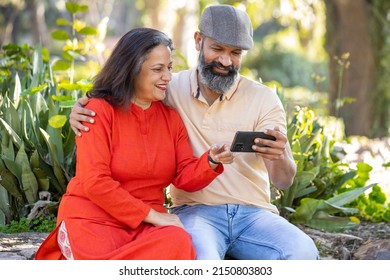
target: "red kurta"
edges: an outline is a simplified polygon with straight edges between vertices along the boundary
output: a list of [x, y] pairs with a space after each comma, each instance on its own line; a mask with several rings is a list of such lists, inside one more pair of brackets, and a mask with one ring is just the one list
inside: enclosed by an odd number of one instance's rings
[[[134, 104], [130, 105], [130, 111], [115, 109], [103, 99], [91, 99], [86, 107], [96, 112], [96, 121], [88, 133], [84, 133], [82, 137], [77, 137], [77, 158], [76, 175], [69, 183], [66, 194], [63, 195], [58, 212], [57, 225], [65, 221], [74, 259], [193, 259], [195, 256], [190, 237], [183, 229], [174, 226], [156, 227], [143, 221], [151, 209], [165, 213], [163, 189], [172, 183], [178, 188], [188, 191], [196, 191], [205, 187], [223, 171], [223, 165], [218, 166], [215, 171], [210, 168], [205, 152], [199, 159], [194, 157], [184, 125], [176, 111], [160, 102], [153, 102], [150, 108], [143, 110]], [[58, 225], [37, 251], [35, 259], [58, 259], [63, 258], [56, 241]]]

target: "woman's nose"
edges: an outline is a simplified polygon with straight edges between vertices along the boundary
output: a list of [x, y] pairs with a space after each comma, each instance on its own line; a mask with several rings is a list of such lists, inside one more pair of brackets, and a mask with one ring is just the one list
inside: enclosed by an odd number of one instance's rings
[[162, 76], [162, 80], [166, 81], [170, 81], [172, 78], [172, 74], [170, 70], [165, 70], [167, 71], [164, 71]]

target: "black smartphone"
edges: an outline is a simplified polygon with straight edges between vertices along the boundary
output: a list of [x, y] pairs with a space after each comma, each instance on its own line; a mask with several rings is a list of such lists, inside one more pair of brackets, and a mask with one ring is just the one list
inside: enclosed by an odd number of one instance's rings
[[262, 132], [252, 131], [237, 131], [233, 140], [231, 147], [231, 151], [234, 152], [256, 152], [251, 148], [254, 144], [254, 139], [257, 138], [261, 138], [275, 141], [276, 139], [274, 136], [268, 135]]

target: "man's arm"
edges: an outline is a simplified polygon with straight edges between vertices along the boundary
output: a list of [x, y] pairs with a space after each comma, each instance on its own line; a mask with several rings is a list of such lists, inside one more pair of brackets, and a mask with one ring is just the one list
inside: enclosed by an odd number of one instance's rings
[[92, 118], [97, 114], [93, 111], [88, 109], [83, 108], [88, 102], [89, 101], [88, 97], [83, 97], [78, 99], [76, 103], [73, 107], [71, 113], [69, 117], [70, 117], [69, 123], [70, 123], [72, 129], [77, 136], [81, 136], [81, 131], [85, 131], [85, 132], [89, 131], [89, 127], [83, 125], [81, 122], [94, 123], [94, 119]]
[[273, 136], [277, 139], [275, 141], [262, 139], [260, 138], [255, 139], [255, 144], [264, 144], [269, 147], [261, 147], [254, 145], [253, 149], [259, 153], [257, 155], [263, 158], [267, 169], [269, 174], [270, 179], [275, 186], [280, 189], [285, 189], [291, 186], [293, 182], [296, 172], [296, 165], [293, 157], [291, 148], [288, 141], [287, 136], [280, 131], [278, 127], [273, 130], [269, 130], [265, 131], [265, 133]]

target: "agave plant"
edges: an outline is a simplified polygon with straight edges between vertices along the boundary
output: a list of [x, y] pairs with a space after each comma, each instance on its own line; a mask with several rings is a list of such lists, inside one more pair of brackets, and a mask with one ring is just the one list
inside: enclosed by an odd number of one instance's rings
[[52, 96], [57, 94], [56, 87], [50, 65], [44, 57], [42, 48], [38, 46], [34, 49], [30, 47], [22, 47], [15, 45], [6, 45], [1, 54], [3, 75], [1, 79], [0, 120], [0, 133], [1, 137], [0, 156], [0, 224], [4, 224], [12, 220], [18, 220], [27, 206], [32, 207], [39, 199], [39, 192], [44, 191], [52, 193], [52, 198], [58, 200], [65, 191], [67, 183], [74, 173], [74, 153], [75, 149], [74, 136], [69, 126], [66, 122], [66, 117], [69, 109], [60, 107], [59, 102], [54, 101]]
[[[11, 44], [4, 46], [0, 52], [0, 134], [1, 138], [0, 155], [0, 225], [7, 223], [12, 220], [19, 220], [20, 216], [29, 217], [29, 209], [38, 205], [36, 201], [40, 201], [39, 192], [49, 193], [53, 202], [58, 202], [65, 190], [69, 180], [74, 175], [75, 161], [75, 138], [67, 119], [70, 109], [78, 97], [84, 95], [92, 86], [90, 79], [99, 69], [99, 64], [88, 60], [88, 55], [102, 50], [101, 45], [106, 33], [108, 19], [104, 18], [96, 29], [75, 17], [77, 13], [85, 13], [88, 9], [88, 5], [80, 5], [75, 2], [66, 2], [66, 9], [72, 18], [71, 22], [61, 17], [57, 21], [57, 25], [61, 28], [52, 32], [52, 38], [64, 43], [62, 57], [58, 59], [53, 59], [50, 65], [50, 53], [39, 45], [34, 48], [27, 45], [20, 46]], [[76, 67], [83, 67], [83, 73], [90, 72], [90, 76], [76, 77]]]

